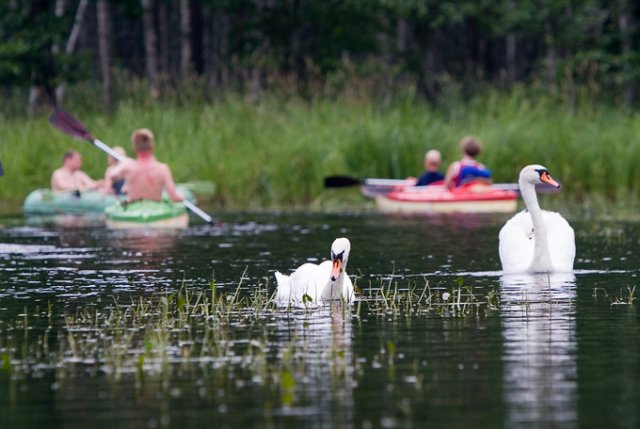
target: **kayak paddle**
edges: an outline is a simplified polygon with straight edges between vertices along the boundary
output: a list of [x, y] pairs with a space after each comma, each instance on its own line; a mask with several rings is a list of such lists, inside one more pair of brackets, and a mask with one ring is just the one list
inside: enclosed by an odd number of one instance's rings
[[[117, 152], [107, 145], [99, 140], [93, 137], [82, 123], [70, 114], [64, 111], [58, 109], [53, 112], [49, 119], [50, 123], [56, 128], [64, 133], [73, 137], [76, 139], [90, 142], [100, 149], [119, 161], [125, 161], [126, 157]], [[189, 210], [200, 217], [210, 225], [214, 225], [214, 219], [194, 204], [187, 200], [181, 201], [185, 206]]]
[[[381, 179], [373, 178], [361, 179], [349, 176], [335, 175], [337, 176], [327, 176], [324, 180], [324, 186], [327, 188], [336, 188], [362, 185], [375, 188], [376, 194], [380, 193], [384, 193], [385, 190], [390, 191], [399, 186], [406, 186], [413, 187], [413, 182], [402, 179]], [[498, 190], [506, 190], [519, 192], [519, 187], [517, 183], [495, 183], [490, 186]], [[554, 187], [544, 184], [535, 185], [537, 192], [548, 193], [558, 191]], [[444, 189], [443, 185], [428, 185], [426, 188], [433, 189]], [[426, 187], [415, 187], [416, 190], [424, 189]]]

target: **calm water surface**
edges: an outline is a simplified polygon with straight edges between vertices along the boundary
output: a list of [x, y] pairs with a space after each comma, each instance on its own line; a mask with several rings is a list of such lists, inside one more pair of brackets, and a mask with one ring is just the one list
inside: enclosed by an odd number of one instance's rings
[[[0, 219], [0, 391], [0, 428], [38, 427], [93, 428], [194, 427], [309, 427], [584, 428], [640, 428], [640, 319], [637, 305], [628, 305], [630, 291], [640, 283], [640, 222], [570, 218], [576, 232], [577, 257], [574, 274], [546, 276], [502, 276], [497, 249], [497, 234], [507, 215], [479, 215], [408, 218], [363, 214], [225, 213], [225, 224], [217, 229], [198, 224], [176, 234], [112, 232], [95, 223], [72, 219], [60, 224], [7, 217]], [[163, 296], [184, 287], [192, 291], [207, 290], [213, 278], [221, 291], [249, 293], [259, 285], [273, 290], [274, 270], [286, 271], [306, 261], [327, 259], [333, 238], [345, 235], [353, 242], [347, 271], [363, 293], [390, 283], [401, 289], [429, 286], [436, 293], [453, 292], [461, 281], [481, 300], [494, 291], [499, 297], [500, 307], [462, 316], [434, 311], [416, 315], [372, 313], [366, 303], [346, 309], [336, 306], [308, 312], [274, 312], [248, 325], [239, 323], [226, 342], [231, 344], [223, 360], [204, 354], [190, 361], [176, 353], [166, 368], [140, 376], [130, 372], [116, 378], [93, 362], [68, 360], [54, 363], [25, 349], [26, 363], [10, 345], [20, 321], [30, 317], [29, 336], [54, 323], [56, 330], [65, 326], [62, 318], [43, 323], [38, 313], [73, 314], [89, 307], [101, 311], [119, 302]], [[273, 362], [289, 362], [273, 374]]]

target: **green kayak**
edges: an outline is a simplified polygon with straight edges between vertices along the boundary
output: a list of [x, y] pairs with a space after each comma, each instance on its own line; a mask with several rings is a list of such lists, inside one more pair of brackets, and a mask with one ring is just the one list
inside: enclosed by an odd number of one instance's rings
[[[118, 197], [111, 195], [95, 191], [69, 192], [54, 192], [49, 189], [36, 189], [29, 194], [24, 201], [23, 208], [24, 214], [28, 216], [68, 214], [79, 215], [103, 215], [105, 209], [119, 201]], [[195, 198], [189, 184], [178, 184], [176, 187], [178, 192], [188, 201], [195, 203]], [[164, 198], [169, 198], [165, 194]]]
[[44, 215], [67, 214], [102, 214], [105, 208], [119, 201], [116, 196], [104, 194], [96, 191], [72, 192], [54, 192], [49, 189], [37, 189], [30, 193], [24, 201], [23, 210], [26, 215]]
[[187, 228], [189, 219], [188, 213], [183, 203], [173, 203], [166, 201], [141, 200], [129, 203], [117, 203], [105, 208], [106, 222], [107, 227], [116, 229], [148, 227], [155, 228]]

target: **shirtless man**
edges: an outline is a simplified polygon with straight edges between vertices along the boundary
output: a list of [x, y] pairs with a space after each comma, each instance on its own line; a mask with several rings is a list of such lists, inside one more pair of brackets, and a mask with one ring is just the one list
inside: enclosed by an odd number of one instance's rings
[[92, 189], [96, 189], [100, 186], [100, 182], [96, 182], [81, 170], [82, 160], [80, 153], [72, 150], [65, 153], [63, 157], [63, 166], [52, 173], [51, 180], [51, 189], [56, 192], [81, 191]]
[[109, 174], [110, 181], [121, 179], [125, 180], [128, 201], [143, 200], [141, 199], [160, 201], [162, 197], [162, 192], [164, 188], [173, 202], [183, 201], [181, 196], [177, 193], [170, 169], [167, 165], [156, 160], [153, 154], [154, 146], [153, 133], [148, 129], [138, 129], [133, 134], [131, 138], [136, 159], [123, 162], [114, 167]]

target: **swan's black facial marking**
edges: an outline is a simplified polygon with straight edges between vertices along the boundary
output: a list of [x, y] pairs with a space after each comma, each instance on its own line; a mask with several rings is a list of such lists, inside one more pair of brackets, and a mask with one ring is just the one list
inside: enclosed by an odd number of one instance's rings
[[341, 253], [335, 254], [332, 249], [331, 253], [333, 269], [333, 273], [331, 277], [331, 281], [336, 281], [340, 275], [336, 275], [336, 272], [341, 274], [343, 271], [344, 264], [343, 263], [343, 259], [345, 251], [339, 252]]
[[536, 169], [535, 171], [539, 174], [539, 178], [540, 182], [550, 185], [558, 189], [560, 188], [560, 184], [553, 179], [545, 168], [540, 168], [542, 169]]
[[543, 168], [539, 169], [535, 169], [535, 170], [539, 175], [541, 179], [544, 177], [546, 177], [545, 178], [549, 176], [548, 170]]

